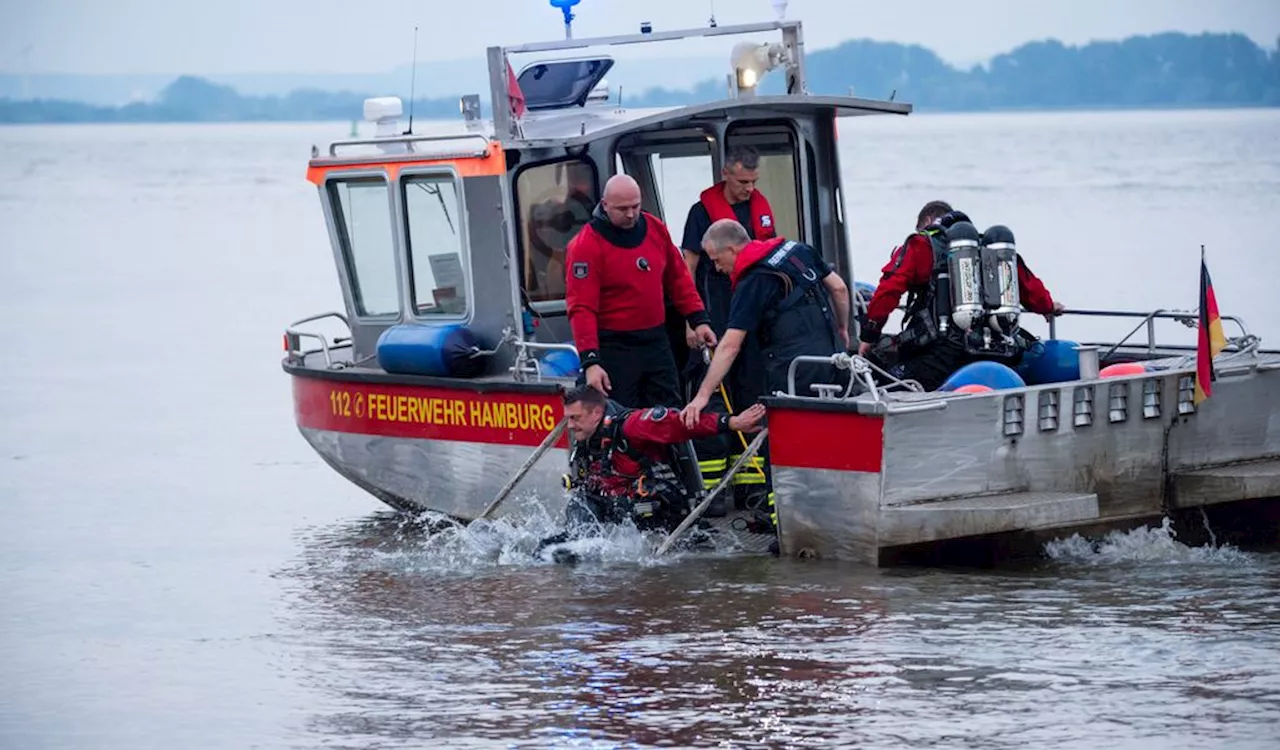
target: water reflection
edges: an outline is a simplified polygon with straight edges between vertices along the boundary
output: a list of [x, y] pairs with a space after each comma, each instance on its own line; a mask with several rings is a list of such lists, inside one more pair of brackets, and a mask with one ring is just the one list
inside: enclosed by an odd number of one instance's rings
[[[323, 697], [310, 729], [343, 742], [415, 745], [434, 738], [451, 746], [711, 745], [913, 744], [940, 740], [981, 747], [1099, 743], [1109, 736], [1166, 737], [1175, 728], [1209, 740], [1259, 741], [1261, 729], [1280, 718], [1280, 672], [1266, 664], [1280, 644], [1280, 591], [1275, 558], [1220, 551], [1188, 564], [1179, 553], [1156, 565], [1065, 558], [1014, 571], [880, 571], [841, 565], [750, 557], [691, 557], [663, 563], [633, 557], [625, 544], [601, 562], [566, 568], [509, 554], [529, 530], [506, 529], [499, 540], [454, 538], [447, 554], [421, 530], [380, 515], [348, 526], [312, 532], [299, 563], [282, 573], [290, 591], [289, 627], [309, 654], [304, 681]], [[1249, 709], [1220, 724], [1213, 712], [1244, 702]], [[1117, 543], [1153, 547], [1164, 543], [1122, 534]], [[466, 549], [477, 557], [468, 569]]]

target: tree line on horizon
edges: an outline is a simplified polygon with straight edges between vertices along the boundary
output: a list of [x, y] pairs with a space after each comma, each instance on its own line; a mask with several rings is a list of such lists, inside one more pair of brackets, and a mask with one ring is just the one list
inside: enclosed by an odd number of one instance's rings
[[[1071, 47], [1054, 40], [1030, 42], [970, 69], [955, 68], [923, 46], [859, 39], [810, 53], [806, 61], [810, 92], [911, 102], [918, 111], [978, 111], [1032, 109], [1227, 106], [1280, 106], [1280, 39], [1275, 50], [1265, 50], [1241, 33], [1208, 33], [1193, 35], [1173, 32]], [[181, 76], [161, 92], [155, 100], [112, 107], [69, 101], [0, 99], [0, 123], [290, 121], [337, 121], [359, 118], [364, 99], [375, 94], [344, 91], [297, 90], [282, 96], [243, 96], [230, 87], [192, 76]], [[726, 82], [712, 79], [685, 90], [656, 88], [625, 98], [624, 107], [675, 106], [725, 98]], [[425, 118], [459, 118], [457, 97], [415, 99], [414, 116]], [[760, 93], [781, 93], [781, 75], [774, 73], [763, 80]]]

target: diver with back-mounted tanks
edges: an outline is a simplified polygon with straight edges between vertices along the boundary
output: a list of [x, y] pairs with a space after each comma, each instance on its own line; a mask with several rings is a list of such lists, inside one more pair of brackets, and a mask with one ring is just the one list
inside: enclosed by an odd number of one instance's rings
[[[926, 204], [918, 215], [917, 230], [895, 250], [869, 303], [858, 352], [886, 369], [894, 378], [917, 381], [925, 390], [936, 390], [952, 373], [970, 362], [987, 360], [1016, 367], [1032, 337], [1019, 328], [1019, 316], [1024, 309], [1051, 318], [1064, 310], [1018, 255], [1013, 233], [1007, 226], [995, 225], [980, 234], [967, 215], [939, 200]], [[896, 336], [882, 337], [882, 328], [904, 293], [909, 293], [902, 331]]]

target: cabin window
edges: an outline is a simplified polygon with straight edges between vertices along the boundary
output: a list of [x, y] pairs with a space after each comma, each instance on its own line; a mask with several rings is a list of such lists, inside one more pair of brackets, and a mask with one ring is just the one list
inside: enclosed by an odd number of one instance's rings
[[381, 316], [398, 314], [400, 308], [389, 195], [386, 182], [380, 178], [354, 178], [328, 183], [335, 223], [348, 275], [356, 313], [360, 316]]
[[575, 160], [536, 165], [523, 170], [516, 179], [516, 195], [520, 219], [519, 232], [522, 251], [521, 268], [521, 285], [528, 303], [561, 300], [565, 295], [565, 257], [568, 244], [589, 221], [598, 200], [594, 167], [588, 162]]
[[408, 247], [410, 293], [416, 315], [434, 316], [441, 315], [464, 316], [468, 310], [468, 272], [463, 233], [463, 217], [456, 179], [452, 174], [406, 176], [403, 182], [403, 199]]
[[[691, 207], [700, 200], [701, 192], [720, 179], [715, 175], [710, 154], [703, 155], [681, 156], [652, 155], [651, 160], [664, 218], [674, 243], [682, 247], [686, 221]], [[701, 237], [694, 247], [684, 248], [695, 251], [700, 248]]]
[[796, 158], [796, 140], [790, 125], [745, 124], [730, 127], [726, 137], [726, 144], [730, 148], [736, 145], [747, 145], [755, 148], [760, 155], [759, 177], [756, 187], [768, 200], [773, 210], [775, 226], [778, 236], [808, 242], [812, 240], [804, 234], [800, 213], [799, 189], [800, 185], [798, 164]]

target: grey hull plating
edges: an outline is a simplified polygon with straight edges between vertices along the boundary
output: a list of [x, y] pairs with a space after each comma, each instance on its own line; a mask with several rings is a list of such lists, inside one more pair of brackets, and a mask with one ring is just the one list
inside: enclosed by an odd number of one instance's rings
[[[1258, 500], [1280, 502], [1280, 415], [1280, 355], [1263, 354], [1244, 372], [1217, 380], [1212, 398], [1193, 409], [1186, 396], [1188, 370], [1067, 383], [966, 396], [935, 394], [924, 400], [945, 400], [945, 410], [884, 415], [883, 465], [878, 473], [786, 466], [775, 469], [783, 551], [878, 564], [885, 549], [1014, 532], [1073, 532], [1077, 527], [1126, 526], [1178, 510]], [[1092, 392], [1092, 413], [1077, 413], [1077, 391]], [[1021, 399], [1021, 431], [1009, 426], [1008, 415]], [[780, 399], [771, 408], [787, 409]], [[849, 403], [850, 419], [857, 410]]]
[[[301, 428], [302, 435], [317, 453], [341, 475], [393, 507], [410, 512], [431, 511], [462, 520], [474, 520], [495, 497], [515, 470], [534, 450], [527, 447], [439, 440], [390, 437]], [[565, 503], [561, 480], [567, 465], [567, 451], [553, 448], [525, 476], [510, 502], [504, 504], [496, 515], [501, 516], [522, 506], [522, 499], [533, 498], [551, 514], [561, 514]]]

